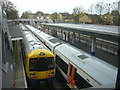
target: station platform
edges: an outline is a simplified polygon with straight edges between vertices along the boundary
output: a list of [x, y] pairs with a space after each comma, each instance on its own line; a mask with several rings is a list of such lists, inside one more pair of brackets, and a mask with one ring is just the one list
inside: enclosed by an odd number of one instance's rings
[[14, 84], [14, 88], [27, 88], [27, 85], [26, 80], [24, 67], [21, 53], [21, 48], [19, 47], [19, 43], [21, 42], [17, 41], [13, 43], [16, 43], [16, 46], [14, 47], [15, 49], [14, 48], [14, 53], [15, 67], [16, 65], [15, 69], [15, 73]]
[[23, 63], [22, 52], [21, 46], [22, 42], [22, 33], [21, 33], [19, 25], [16, 25], [12, 26], [14, 25], [9, 25], [9, 28], [12, 39], [13, 49], [13, 60], [15, 69], [14, 76], [14, 84], [13, 88], [27, 88], [27, 84], [26, 80], [24, 67]]

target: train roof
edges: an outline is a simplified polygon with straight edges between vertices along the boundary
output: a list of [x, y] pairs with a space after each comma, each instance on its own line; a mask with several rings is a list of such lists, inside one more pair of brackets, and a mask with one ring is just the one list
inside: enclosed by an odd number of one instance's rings
[[26, 53], [28, 53], [34, 50], [39, 49], [48, 49], [42, 45], [41, 44], [37, 39], [37, 38], [33, 36], [30, 32], [30, 31], [25, 30], [21, 31], [23, 32], [23, 36], [24, 42], [26, 49]]
[[28, 30], [24, 25], [20, 23], [19, 25], [23, 32], [24, 31], [28, 31]]
[[[30, 28], [30, 30], [34, 31], [37, 35], [41, 35], [39, 36], [41, 37], [37, 36], [40, 38], [42, 38], [40, 39], [44, 41], [43, 42], [47, 41], [47, 43], [48, 43], [53, 47], [59, 44], [59, 43], [63, 43], [63, 41], [57, 38], [47, 34], [31, 26], [27, 25], [26, 26]], [[65, 42], [64, 41], [64, 43], [65, 43]]]
[[47, 34], [43, 32], [40, 32], [40, 34], [42, 37], [41, 38], [46, 41], [48, 42], [46, 43], [48, 43], [52, 46], [54, 47], [55, 46], [59, 44], [59, 43], [63, 43], [63, 41], [57, 38]]
[[[62, 44], [56, 47], [56, 52], [59, 52], [60, 54], [65, 56], [71, 63], [72, 64], [73, 64], [78, 68], [85, 72], [86, 73], [91, 77], [98, 82], [103, 85], [108, 84], [114, 83], [115, 85], [117, 74], [117, 68], [97, 58], [79, 49], [78, 49], [66, 44]], [[69, 54], [68, 52], [69, 50]], [[84, 77], [83, 75], [82, 77]]]
[[46, 49], [36, 49], [38, 50], [34, 50], [28, 53], [28, 57], [33, 58], [48, 57], [54, 57], [54, 54], [48, 50]]

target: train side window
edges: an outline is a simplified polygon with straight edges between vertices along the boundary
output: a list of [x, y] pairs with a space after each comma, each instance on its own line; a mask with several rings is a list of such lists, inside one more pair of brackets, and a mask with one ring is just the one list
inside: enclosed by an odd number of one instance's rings
[[57, 55], [56, 56], [56, 61], [57, 65], [61, 68], [64, 73], [67, 74], [68, 65]]
[[75, 81], [75, 85], [78, 86], [76, 87], [80, 89], [83, 88], [92, 87], [92, 85], [91, 85], [83, 78], [76, 72], [76, 71], [75, 69], [75, 75], [74, 79]]

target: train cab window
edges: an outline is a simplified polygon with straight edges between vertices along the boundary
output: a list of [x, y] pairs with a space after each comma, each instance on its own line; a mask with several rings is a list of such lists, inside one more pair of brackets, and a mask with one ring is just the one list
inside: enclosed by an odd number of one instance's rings
[[54, 62], [54, 58], [50, 57], [47, 58], [48, 60], [47, 64], [48, 62], [47, 66], [48, 64], [48, 69], [53, 69], [55, 66]]
[[44, 71], [54, 69], [54, 58], [52, 57], [48, 57], [46, 58], [32, 58], [30, 59], [29, 68], [30, 66], [29, 70], [32, 71]]

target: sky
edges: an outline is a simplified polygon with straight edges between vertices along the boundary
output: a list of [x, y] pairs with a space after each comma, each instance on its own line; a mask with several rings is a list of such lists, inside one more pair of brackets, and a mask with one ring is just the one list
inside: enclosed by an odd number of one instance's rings
[[42, 12], [51, 14], [55, 12], [67, 12], [71, 13], [73, 12], [73, 8], [82, 6], [84, 10], [88, 10], [88, 9], [92, 3], [93, 4], [95, 5], [97, 2], [101, 2], [101, 1], [106, 3], [110, 3], [115, 2], [120, 0], [8, 0], [10, 1], [15, 5], [17, 10], [18, 10], [20, 15], [24, 12], [27, 11], [32, 11], [30, 12], [34, 13], [38, 11], [42, 11]]

